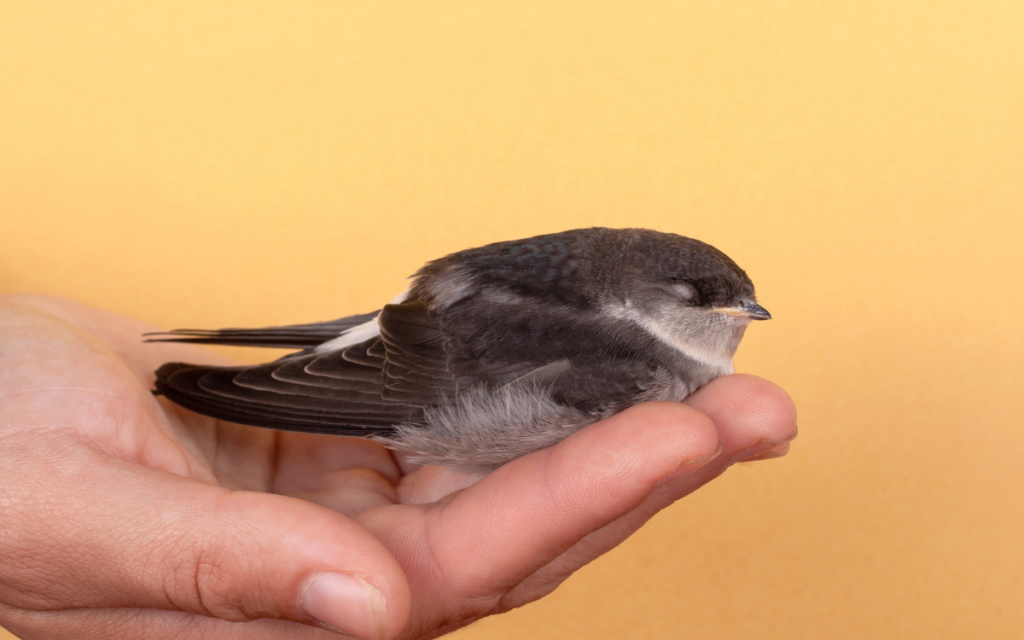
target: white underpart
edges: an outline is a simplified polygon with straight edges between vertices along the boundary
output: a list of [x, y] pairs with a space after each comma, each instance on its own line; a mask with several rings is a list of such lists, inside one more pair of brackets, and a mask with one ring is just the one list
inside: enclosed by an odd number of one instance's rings
[[527, 381], [521, 384], [512, 383], [493, 390], [479, 387], [464, 391], [450, 401], [427, 409], [425, 418], [428, 426], [401, 424], [391, 436], [373, 438], [393, 449], [410, 453], [409, 461], [424, 464], [482, 468], [498, 466], [527, 453], [556, 444], [584, 426], [603, 418], [604, 414], [588, 415], [570, 407], [557, 404], [546, 387]]
[[683, 337], [672, 331], [668, 325], [651, 316], [645, 314], [638, 310], [627, 300], [623, 305], [609, 305], [604, 308], [606, 312], [616, 317], [630, 320], [661, 341], [695, 361], [717, 369], [723, 374], [731, 374], [735, 371], [732, 359], [732, 354], [727, 352], [718, 345], [694, 342]]
[[[313, 350], [318, 353], [333, 351], [351, 346], [373, 338], [380, 334], [379, 313], [373, 319], [344, 331], [336, 338], [319, 345]], [[410, 290], [406, 289], [392, 300], [389, 304], [400, 304], [407, 299]]]

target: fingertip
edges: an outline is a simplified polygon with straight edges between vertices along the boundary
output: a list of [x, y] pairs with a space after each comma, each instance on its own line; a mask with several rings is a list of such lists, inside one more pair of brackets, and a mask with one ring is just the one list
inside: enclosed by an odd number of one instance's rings
[[763, 453], [739, 460], [743, 463], [767, 460], [784, 457], [788, 454], [791, 445], [787, 442]]
[[747, 374], [735, 374], [737, 389], [739, 398], [752, 410], [764, 416], [766, 421], [791, 425], [795, 428], [797, 417], [797, 409], [791, 396], [780, 386], [766, 379]]
[[[357, 522], [328, 508], [291, 497], [245, 492], [233, 492], [245, 501], [251, 500], [252, 504], [240, 506], [239, 520], [247, 521], [243, 526], [251, 532], [250, 540], [263, 538], [269, 542], [264, 548], [277, 547], [277, 553], [255, 564], [266, 571], [258, 573], [262, 588], [272, 593], [277, 585], [298, 584], [299, 609], [323, 622], [359, 637], [370, 638], [386, 638], [396, 634], [387, 632], [403, 628], [411, 610], [411, 592], [403, 570], [386, 546]], [[310, 611], [309, 587], [321, 582], [319, 605]], [[351, 623], [338, 624], [342, 619], [350, 615]], [[330, 580], [317, 580], [323, 576], [333, 576]], [[327, 613], [332, 607], [338, 608], [334, 613]]]
[[390, 636], [386, 602], [379, 589], [363, 579], [341, 573], [328, 573], [314, 576], [304, 591], [301, 598], [303, 610], [324, 626], [364, 640], [388, 640]]
[[[351, 519], [321, 506], [285, 496], [195, 486], [190, 508], [195, 514], [193, 527], [177, 531], [178, 547], [189, 551], [176, 553], [164, 568], [174, 575], [194, 578], [173, 584], [176, 607], [229, 620], [280, 618], [311, 624], [315, 620], [364, 638], [388, 637], [388, 631], [403, 628], [411, 610], [411, 592], [403, 571], [388, 549], [375, 537]], [[309, 591], [309, 586], [325, 575], [347, 577], [323, 581], [319, 590]]]
[[758, 439], [782, 442], [794, 439], [797, 432], [797, 412], [795, 404], [789, 394], [779, 386], [763, 378], [746, 374], [734, 374], [716, 379], [684, 400], [685, 404], [708, 415], [719, 426], [739, 427], [758, 435]]

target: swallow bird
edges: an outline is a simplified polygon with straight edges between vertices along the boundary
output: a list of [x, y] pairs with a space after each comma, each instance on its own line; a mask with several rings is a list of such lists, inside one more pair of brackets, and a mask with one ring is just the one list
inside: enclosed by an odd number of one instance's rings
[[503, 242], [458, 252], [425, 264], [413, 277], [410, 288], [378, 311], [327, 322], [255, 329], [181, 330], [149, 335], [149, 340], [282, 348], [298, 350], [265, 365], [226, 367], [168, 362], [156, 371], [156, 392], [186, 408], [222, 420], [272, 429], [373, 438], [423, 464], [493, 467], [557, 442], [585, 426], [644, 401], [679, 401], [713, 379], [734, 372], [732, 358], [749, 322], [772, 317], [756, 302], [754, 286], [744, 271], [721, 251], [695, 239], [643, 229], [589, 228]]

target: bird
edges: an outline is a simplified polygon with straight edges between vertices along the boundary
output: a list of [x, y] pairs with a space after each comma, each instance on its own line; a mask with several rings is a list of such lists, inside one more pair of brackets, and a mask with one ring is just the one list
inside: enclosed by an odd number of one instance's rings
[[326, 322], [250, 329], [181, 330], [145, 335], [148, 341], [287, 348], [297, 350], [269, 363], [247, 366], [213, 366], [171, 362], [158, 367], [154, 392], [187, 409], [221, 420], [280, 430], [371, 438], [421, 464], [490, 469], [558, 442], [586, 426], [644, 401], [679, 401], [717, 377], [734, 373], [733, 356], [749, 323], [772, 318], [758, 302], [748, 274], [723, 252], [697, 239], [647, 229], [594, 227], [490, 244], [460, 251], [427, 263], [411, 277], [411, 287], [377, 311]]

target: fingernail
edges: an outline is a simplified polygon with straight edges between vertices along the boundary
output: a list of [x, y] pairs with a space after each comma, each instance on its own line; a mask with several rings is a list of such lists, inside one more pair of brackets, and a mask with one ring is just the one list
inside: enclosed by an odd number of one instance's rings
[[743, 459], [739, 461], [744, 463], [779, 458], [784, 457], [788, 452], [791, 444], [787, 443], [786, 444], [779, 446], [759, 454], [754, 455]]
[[305, 611], [324, 625], [334, 630], [365, 640], [387, 640], [387, 625], [386, 604], [380, 591], [362, 579], [339, 573], [328, 573], [316, 576], [304, 593], [302, 604]]
[[[760, 441], [756, 444], [736, 454], [730, 462], [730, 466], [739, 462], [760, 459], [764, 456], [769, 457], [780, 457], [788, 450], [789, 444], [798, 436], [798, 429], [795, 428], [793, 433], [789, 437], [782, 439], [765, 439]], [[779, 455], [766, 455], [772, 452], [779, 452]]]
[[719, 456], [723, 449], [720, 442], [711, 454], [683, 462], [668, 476], [659, 482], [659, 485], [670, 482], [690, 474]]

